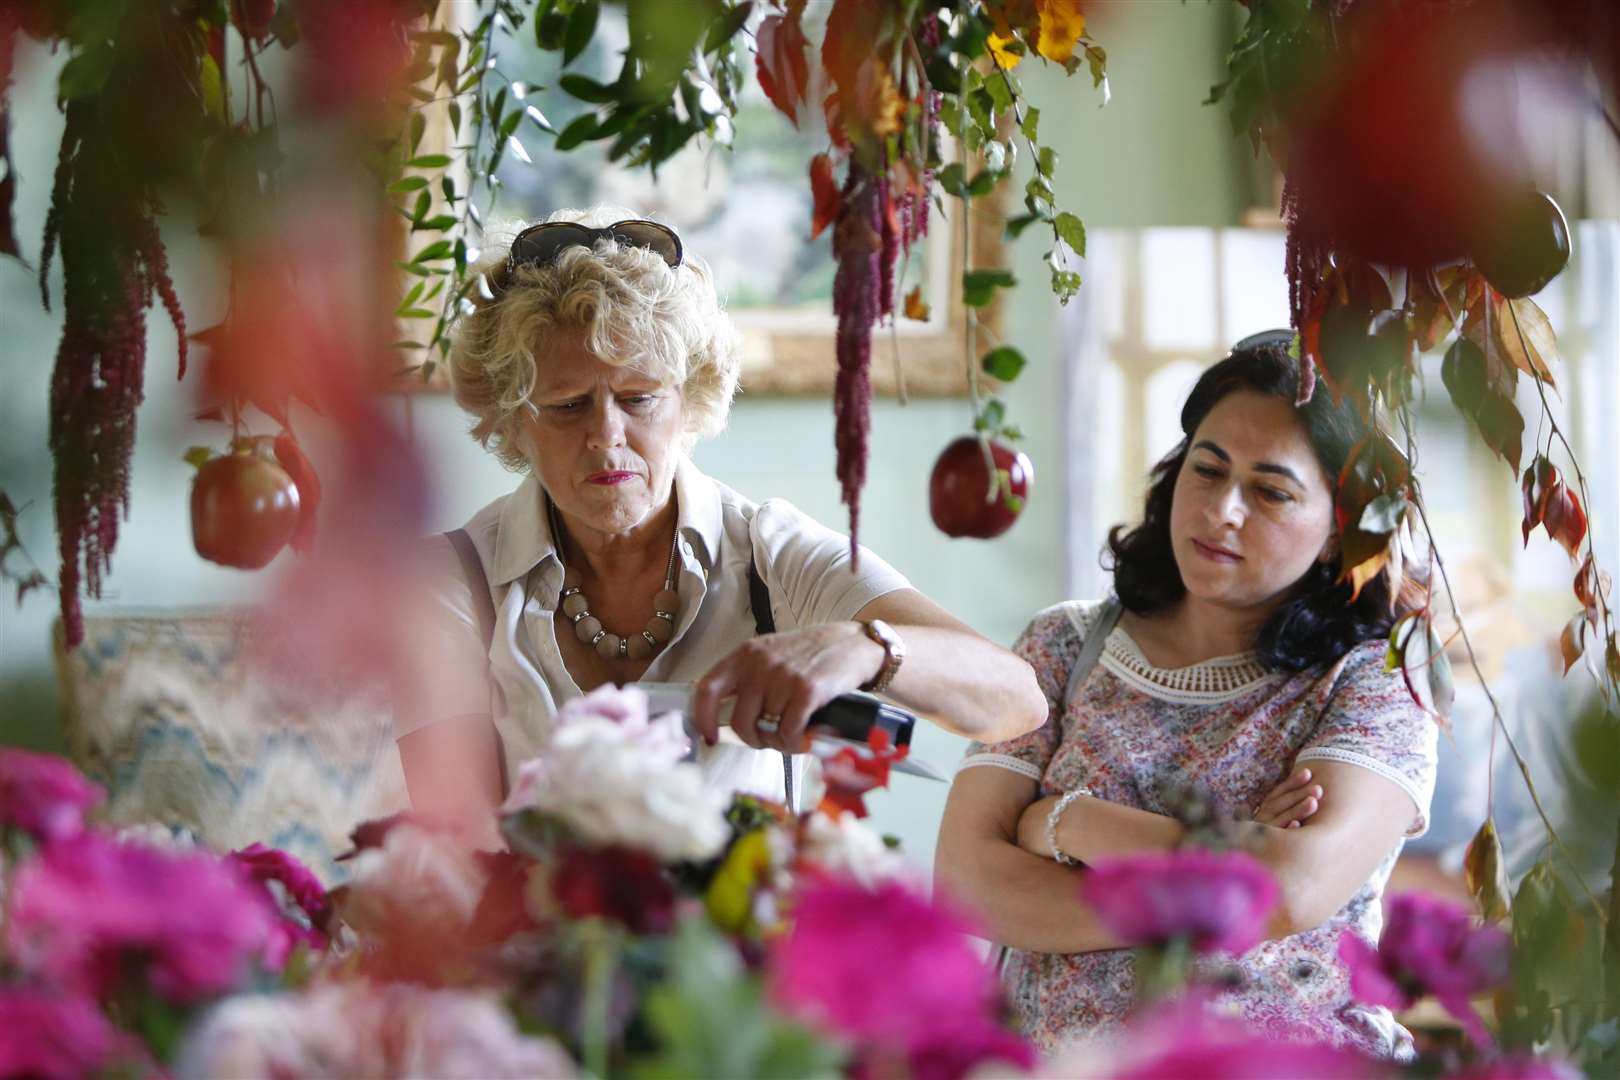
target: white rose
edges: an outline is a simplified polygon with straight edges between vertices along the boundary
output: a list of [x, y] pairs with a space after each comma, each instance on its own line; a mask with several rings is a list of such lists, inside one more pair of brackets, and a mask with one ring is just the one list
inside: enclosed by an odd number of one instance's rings
[[896, 851], [889, 848], [875, 831], [865, 826], [851, 813], [840, 814], [836, 819], [820, 812], [811, 815], [805, 829], [800, 852], [801, 859], [815, 864], [830, 874], [848, 877], [867, 887], [873, 887], [884, 880], [905, 875], [909, 869], [903, 857]]

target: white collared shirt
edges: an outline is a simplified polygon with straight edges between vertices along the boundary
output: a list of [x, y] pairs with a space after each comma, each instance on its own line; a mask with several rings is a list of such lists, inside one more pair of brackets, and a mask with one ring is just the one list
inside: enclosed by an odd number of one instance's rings
[[[496, 499], [475, 514], [465, 526], [483, 563], [496, 613], [495, 637], [486, 651], [469, 583], [449, 541], [442, 534], [424, 541], [425, 581], [430, 613], [423, 631], [430, 677], [422, 679], [423, 690], [397, 720], [397, 736], [437, 721], [477, 722], [492, 711], [486, 668], [499, 691], [494, 708], [510, 775], [536, 752], [557, 709], [582, 693], [562, 662], [553, 627], [563, 573], [543, 504], [543, 488], [531, 473], [513, 493]], [[775, 627], [780, 631], [851, 619], [874, 598], [910, 586], [904, 575], [863, 547], [857, 573], [851, 573], [848, 539], [804, 514], [784, 499], [756, 504], [705, 475], [683, 456], [676, 471], [681, 611], [672, 642], [652, 660], [643, 681], [692, 683], [757, 632], [749, 594], [748, 561], [752, 552], [770, 594]], [[780, 799], [784, 795], [781, 757], [731, 743], [698, 750], [698, 760], [714, 787]]]

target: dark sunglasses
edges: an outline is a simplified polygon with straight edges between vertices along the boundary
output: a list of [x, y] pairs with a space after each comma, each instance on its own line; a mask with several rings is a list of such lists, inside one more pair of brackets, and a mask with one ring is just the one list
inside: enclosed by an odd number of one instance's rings
[[516, 236], [511, 245], [506, 267], [508, 275], [518, 266], [547, 265], [555, 261], [563, 251], [576, 246], [591, 248], [600, 240], [611, 239], [621, 244], [643, 248], [657, 254], [673, 269], [682, 264], [682, 246], [677, 234], [668, 227], [648, 220], [631, 219], [596, 228], [570, 222], [545, 222], [528, 227]]

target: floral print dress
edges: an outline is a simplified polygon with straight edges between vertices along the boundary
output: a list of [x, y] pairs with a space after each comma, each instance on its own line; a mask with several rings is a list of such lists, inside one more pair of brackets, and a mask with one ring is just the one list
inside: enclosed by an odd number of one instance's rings
[[[1033, 666], [1049, 704], [1049, 721], [1036, 731], [1001, 744], [973, 744], [960, 767], [1002, 767], [1039, 781], [1043, 797], [1084, 785], [1098, 798], [1164, 815], [1175, 793], [1194, 786], [1220, 810], [1244, 818], [1296, 764], [1314, 760], [1344, 761], [1374, 771], [1407, 792], [1416, 808], [1407, 836], [1424, 831], [1435, 778], [1437, 734], [1433, 720], [1414, 704], [1399, 677], [1384, 672], [1384, 642], [1363, 642], [1338, 661], [1293, 674], [1266, 671], [1251, 652], [1174, 670], [1154, 668], [1122, 627], [1111, 631], [1098, 662], [1064, 709], [1069, 674], [1100, 606], [1069, 602], [1038, 613], [1014, 649]], [[1389, 1059], [1411, 1056], [1411, 1038], [1386, 1009], [1356, 1003], [1337, 952], [1338, 938], [1348, 928], [1375, 944], [1381, 929], [1380, 897], [1402, 844], [1397, 843], [1363, 887], [1328, 922], [1308, 931], [1263, 943], [1236, 958], [1214, 958], [1223, 987], [1215, 1003], [1262, 1031], [1292, 1031]], [[1003, 978], [1027, 1035], [1046, 1052], [1113, 1031], [1135, 1002], [1133, 959], [1126, 949], [1059, 955], [1008, 950]]]

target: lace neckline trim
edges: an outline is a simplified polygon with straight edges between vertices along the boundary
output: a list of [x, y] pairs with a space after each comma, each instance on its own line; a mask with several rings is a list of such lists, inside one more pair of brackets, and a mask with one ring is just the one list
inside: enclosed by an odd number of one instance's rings
[[[1272, 679], [1275, 675], [1263, 666], [1253, 650], [1233, 655], [1214, 658], [1181, 668], [1161, 668], [1151, 664], [1124, 628], [1116, 625], [1105, 642], [1099, 663], [1124, 682], [1148, 696], [1181, 704], [1214, 704], [1236, 699]], [[1085, 612], [1081, 629], [1083, 634], [1088, 632], [1100, 609], [1094, 608]]]

